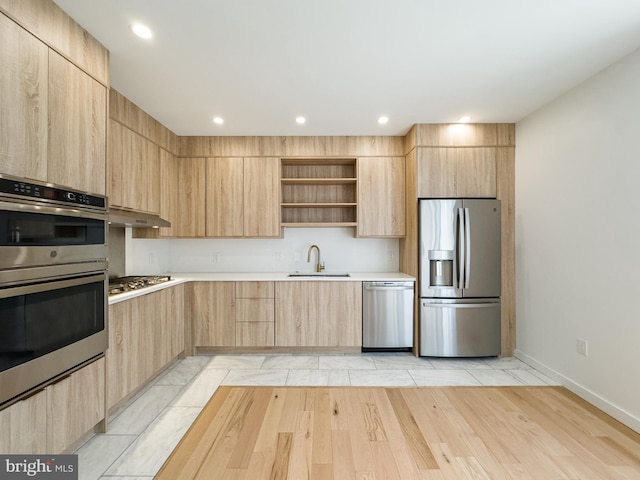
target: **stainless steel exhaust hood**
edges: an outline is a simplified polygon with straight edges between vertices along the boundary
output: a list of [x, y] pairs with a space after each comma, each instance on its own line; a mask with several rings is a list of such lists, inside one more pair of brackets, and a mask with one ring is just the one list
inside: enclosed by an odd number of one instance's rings
[[148, 228], [157, 227], [170, 227], [172, 223], [153, 214], [132, 211], [110, 207], [108, 211], [108, 221], [111, 226]]

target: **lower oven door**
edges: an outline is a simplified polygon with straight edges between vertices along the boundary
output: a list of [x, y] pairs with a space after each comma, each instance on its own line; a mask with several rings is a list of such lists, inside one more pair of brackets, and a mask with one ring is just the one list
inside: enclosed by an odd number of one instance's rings
[[32, 280], [0, 289], [0, 389], [0, 405], [27, 393], [80, 364], [104, 352], [107, 347], [107, 304], [106, 300], [107, 276], [105, 271], [101, 271], [43, 281]]

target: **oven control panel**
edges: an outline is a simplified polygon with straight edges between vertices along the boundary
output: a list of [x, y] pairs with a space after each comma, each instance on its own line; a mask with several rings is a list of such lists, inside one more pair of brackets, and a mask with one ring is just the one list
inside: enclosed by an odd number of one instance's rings
[[4, 176], [0, 176], [0, 193], [16, 197], [47, 200], [46, 201], [60, 202], [73, 205], [106, 208], [106, 197], [67, 189], [52, 185], [52, 184], [28, 182]]

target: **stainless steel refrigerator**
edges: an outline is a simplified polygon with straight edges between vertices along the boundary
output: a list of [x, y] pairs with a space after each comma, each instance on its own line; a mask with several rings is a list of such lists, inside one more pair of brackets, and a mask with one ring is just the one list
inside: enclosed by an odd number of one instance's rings
[[420, 343], [419, 352], [420, 356], [461, 357], [498, 356], [501, 352], [501, 208], [499, 200], [485, 199], [421, 199], [419, 203], [420, 231]]

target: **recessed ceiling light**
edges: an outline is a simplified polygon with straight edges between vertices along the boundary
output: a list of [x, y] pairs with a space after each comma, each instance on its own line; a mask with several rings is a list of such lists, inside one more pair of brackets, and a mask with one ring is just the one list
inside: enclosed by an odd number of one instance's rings
[[223, 118], [217, 116], [213, 118], [213, 122], [218, 125], [222, 125], [224, 122]]
[[306, 118], [302, 116], [298, 116], [296, 119], [296, 123], [301, 124], [301, 125], [305, 123], [306, 122]]
[[386, 116], [382, 116], [378, 118], [377, 122], [381, 125], [387, 124], [389, 120], [390, 119]]
[[139, 37], [144, 39], [148, 39], [152, 38], [153, 34], [149, 27], [139, 23], [134, 23], [136, 24], [132, 24], [130, 28], [133, 33]]
[[470, 122], [472, 118], [470, 116], [466, 115], [462, 117], [457, 121], [460, 123], [466, 123]]

